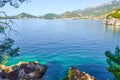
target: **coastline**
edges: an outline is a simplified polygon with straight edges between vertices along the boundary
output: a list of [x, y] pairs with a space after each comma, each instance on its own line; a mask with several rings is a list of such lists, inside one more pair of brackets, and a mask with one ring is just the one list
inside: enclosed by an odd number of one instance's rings
[[115, 18], [110, 18], [112, 19], [105, 19], [103, 20], [103, 24], [108, 25], [116, 26], [120, 26], [120, 20], [119, 20]]

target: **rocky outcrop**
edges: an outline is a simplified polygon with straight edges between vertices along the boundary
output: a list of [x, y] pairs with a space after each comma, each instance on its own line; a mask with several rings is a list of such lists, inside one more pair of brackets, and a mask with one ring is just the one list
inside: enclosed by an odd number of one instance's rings
[[109, 18], [111, 19], [106, 19], [102, 22], [105, 24], [109, 25], [120, 26], [120, 20], [119, 20], [115, 18]]
[[68, 75], [62, 80], [96, 80], [94, 77], [84, 72], [79, 71], [77, 68], [71, 67], [70, 68], [68, 72]]
[[47, 69], [47, 66], [46, 65], [42, 65], [37, 62], [22, 62], [14, 66], [8, 66], [0, 65], [0, 80], [38, 80], [43, 76]]

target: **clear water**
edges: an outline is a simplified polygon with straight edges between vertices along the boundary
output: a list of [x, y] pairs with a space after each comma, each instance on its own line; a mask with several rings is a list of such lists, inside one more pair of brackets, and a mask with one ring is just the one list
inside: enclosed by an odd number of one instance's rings
[[67, 70], [68, 70], [70, 66], [74, 66], [81, 70], [81, 71], [85, 71], [94, 76], [99, 80], [106, 80], [107, 77], [108, 79], [113, 80], [113, 76], [111, 73], [107, 72], [106, 67], [107, 67], [106, 60], [104, 53], [107, 49], [108, 50], [114, 51], [114, 49], [118, 44], [120, 47], [120, 28], [118, 27], [109, 27], [111, 26], [105, 27], [102, 23], [102, 21], [96, 20], [15, 20], [16, 24], [18, 25], [14, 27], [20, 34], [16, 36], [12, 35], [12, 37], [15, 39], [16, 43], [15, 45], [20, 47], [21, 51], [19, 52], [19, 56], [9, 60], [9, 61], [7, 65], [12, 65], [17, 63], [20, 61], [38, 61], [42, 64], [46, 64], [48, 65], [48, 69], [45, 75], [43, 76], [42, 80], [60, 80], [67, 74]]

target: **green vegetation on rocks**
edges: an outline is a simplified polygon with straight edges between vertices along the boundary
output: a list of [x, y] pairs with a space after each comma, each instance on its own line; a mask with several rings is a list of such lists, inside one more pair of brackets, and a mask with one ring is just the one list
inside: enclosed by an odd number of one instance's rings
[[69, 67], [71, 68], [68, 70], [68, 75], [66, 77], [65, 76], [63, 80], [97, 80], [95, 78], [87, 73], [83, 72], [80, 72], [77, 68], [73, 67]]
[[107, 18], [115, 18], [120, 20], [120, 9], [117, 9], [115, 10], [111, 13], [107, 15]]

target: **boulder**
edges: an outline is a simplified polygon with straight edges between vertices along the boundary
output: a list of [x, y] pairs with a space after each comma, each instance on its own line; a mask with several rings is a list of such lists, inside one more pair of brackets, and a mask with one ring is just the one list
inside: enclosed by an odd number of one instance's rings
[[12, 66], [8, 66], [0, 65], [0, 80], [36, 80], [41, 79], [42, 75], [43, 76], [47, 69], [47, 66], [46, 65], [42, 65], [37, 62], [20, 62], [19, 64]]
[[78, 69], [74, 67], [70, 67], [68, 71], [68, 75], [62, 80], [97, 80], [95, 78], [87, 73], [79, 71]]

